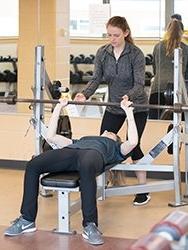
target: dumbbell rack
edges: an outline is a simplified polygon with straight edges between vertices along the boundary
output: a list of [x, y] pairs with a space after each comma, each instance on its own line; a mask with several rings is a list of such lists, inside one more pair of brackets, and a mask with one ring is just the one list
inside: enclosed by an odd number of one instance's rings
[[86, 71], [86, 72], [81, 70], [79, 67], [80, 66], [84, 66], [92, 65], [94, 64], [94, 60], [95, 56], [94, 55], [86, 56], [86, 58], [83, 54], [79, 54], [81, 55], [74, 57], [72, 54], [70, 57], [70, 63], [73, 67], [73, 71], [70, 72], [70, 84], [86, 84], [92, 77], [92, 70]]
[[[2, 57], [1, 55], [0, 59], [0, 63], [11, 63], [13, 68], [13, 71], [7, 69], [2, 72], [0, 72], [0, 82], [6, 83], [6, 87], [4, 92], [4, 97], [7, 97], [11, 91], [12, 84], [15, 84], [17, 81], [17, 58], [13, 58], [10, 56], [6, 57]], [[16, 89], [13, 90], [16, 92]], [[15, 96], [15, 93], [14, 94]]]

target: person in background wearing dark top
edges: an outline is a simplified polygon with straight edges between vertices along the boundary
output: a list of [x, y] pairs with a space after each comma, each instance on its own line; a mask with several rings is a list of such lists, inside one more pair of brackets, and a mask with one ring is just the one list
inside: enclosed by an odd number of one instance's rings
[[[108, 86], [108, 102], [120, 102], [121, 98], [126, 96], [128, 99], [136, 104], [148, 104], [148, 96], [144, 90], [145, 78], [145, 57], [141, 50], [136, 46], [134, 44], [131, 34], [130, 28], [125, 18], [120, 16], [115, 16], [110, 18], [106, 25], [107, 33], [109, 39], [109, 43], [99, 48], [96, 54], [94, 72], [92, 80], [89, 81], [85, 89], [81, 93], [77, 93], [74, 100], [79, 101], [86, 101], [95, 91], [103, 80]], [[101, 135], [105, 130], [111, 131], [117, 134], [126, 119], [126, 115], [119, 107], [107, 107], [103, 117], [100, 132]], [[143, 157], [143, 153], [140, 147], [141, 138], [146, 124], [148, 112], [145, 108], [140, 107], [134, 109], [134, 116], [137, 127], [139, 140], [137, 145], [133, 150], [130, 155], [132, 159], [133, 163], [135, 163]], [[135, 205], [145, 205], [150, 199], [148, 192], [143, 194], [136, 194], [133, 203]], [[146, 171], [136, 171], [139, 184], [146, 184]]]
[[137, 130], [133, 114], [133, 108], [129, 106], [133, 103], [124, 98], [121, 102], [121, 108], [124, 113], [125, 111], [128, 121], [128, 137], [124, 142], [120, 142], [116, 134], [107, 130], [100, 136], [87, 136], [83, 137], [78, 140], [72, 140], [61, 135], [56, 134], [59, 115], [61, 114], [61, 109], [67, 105], [67, 100], [61, 100], [56, 106], [51, 117], [47, 133], [47, 141], [56, 145], [60, 149], [49, 150], [37, 156], [28, 162], [26, 169], [24, 180], [24, 190], [22, 203], [20, 211], [21, 216], [15, 220], [11, 226], [7, 228], [4, 234], [7, 236], [16, 236], [22, 234], [36, 231], [35, 221], [37, 213], [38, 204], [39, 182], [41, 174], [48, 173], [54, 173], [66, 171], [78, 171], [80, 176], [80, 185], [83, 220], [83, 238], [87, 240], [90, 244], [97, 245], [103, 244], [104, 241], [98, 228], [98, 220], [96, 198], [97, 187], [96, 182], [96, 176], [104, 172], [109, 165], [116, 164], [125, 160], [127, 156], [126, 155], [137, 145], [138, 139]]
[[[165, 98], [164, 93], [167, 87], [168, 83], [173, 83], [174, 79], [174, 48], [182, 48], [182, 75], [186, 81], [188, 77], [188, 46], [182, 42], [183, 28], [182, 22], [176, 18], [172, 18], [172, 19], [167, 26], [166, 32], [163, 40], [156, 44], [153, 51], [153, 69], [154, 77], [152, 81], [149, 102], [150, 104], [165, 105]], [[160, 119], [163, 110], [158, 110], [150, 109], [149, 114], [149, 118], [154, 119]]]
[[[182, 42], [184, 42], [187, 46], [188, 44], [188, 30], [186, 29], [185, 31], [184, 26], [182, 22], [182, 31], [183, 29]], [[176, 19], [180, 21], [181, 23], [182, 21], [182, 16], [179, 14], [173, 14], [171, 17], [171, 19]]]

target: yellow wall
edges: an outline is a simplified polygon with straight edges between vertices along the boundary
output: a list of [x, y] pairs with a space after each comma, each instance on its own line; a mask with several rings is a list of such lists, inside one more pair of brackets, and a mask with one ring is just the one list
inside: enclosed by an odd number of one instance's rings
[[[52, 80], [58, 79], [62, 81], [65, 86], [69, 84], [69, 46], [68, 19], [69, 15], [67, 10], [69, 7], [69, 0], [53, 0], [49, 1], [43, 0], [39, 1], [35, 0], [20, 0], [19, 19], [19, 29], [18, 54], [19, 61], [18, 66], [18, 96], [25, 97], [32, 97], [32, 93], [31, 88], [34, 84], [34, 73], [35, 51], [35, 47], [38, 45], [45, 45], [45, 63], [48, 74]], [[22, 104], [18, 106], [18, 112], [28, 112], [28, 111], [25, 105]]]

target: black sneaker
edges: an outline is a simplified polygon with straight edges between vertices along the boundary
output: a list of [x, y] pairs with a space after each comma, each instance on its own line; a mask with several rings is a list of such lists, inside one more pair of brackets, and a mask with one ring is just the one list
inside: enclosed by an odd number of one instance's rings
[[141, 194], [137, 194], [136, 193], [135, 198], [133, 201], [133, 205], [137, 206], [141, 206], [146, 204], [151, 200], [151, 196], [150, 198], [149, 193], [139, 193]]
[[95, 223], [92, 222], [88, 223], [86, 227], [85, 226], [82, 234], [83, 238], [87, 240], [90, 244], [95, 245], [100, 245], [104, 243], [104, 241], [102, 237], [102, 234], [98, 229]]

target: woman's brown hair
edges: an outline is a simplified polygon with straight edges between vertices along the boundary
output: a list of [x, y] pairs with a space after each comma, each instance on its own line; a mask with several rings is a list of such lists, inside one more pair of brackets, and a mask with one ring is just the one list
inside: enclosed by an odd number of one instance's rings
[[106, 25], [107, 28], [110, 25], [114, 27], [118, 27], [119, 28], [124, 32], [129, 31], [129, 33], [126, 38], [124, 39], [128, 42], [132, 44], [134, 44], [134, 43], [133, 39], [131, 35], [131, 31], [126, 19], [124, 17], [118, 16], [113, 16], [115, 17], [111, 17], [108, 21]]
[[164, 40], [166, 47], [166, 55], [169, 56], [174, 52], [174, 49], [180, 47], [180, 45], [183, 33], [182, 22], [176, 19], [172, 19], [168, 25], [166, 31], [166, 32]]

